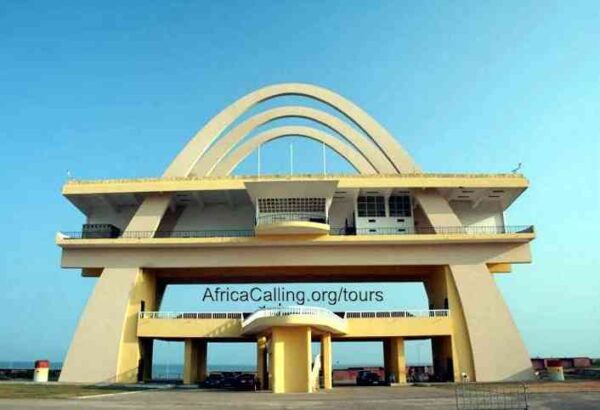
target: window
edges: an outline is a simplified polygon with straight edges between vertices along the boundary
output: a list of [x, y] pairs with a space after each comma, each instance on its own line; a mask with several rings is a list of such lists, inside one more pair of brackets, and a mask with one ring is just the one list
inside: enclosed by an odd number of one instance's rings
[[385, 201], [383, 196], [359, 196], [357, 200], [357, 209], [359, 217], [385, 217]]
[[390, 196], [389, 201], [389, 206], [390, 216], [397, 217], [411, 217], [411, 203], [409, 195], [403, 195], [401, 196]]
[[299, 212], [317, 212], [321, 213], [325, 212], [325, 208], [326, 202], [325, 198], [258, 198], [259, 212], [264, 213]]

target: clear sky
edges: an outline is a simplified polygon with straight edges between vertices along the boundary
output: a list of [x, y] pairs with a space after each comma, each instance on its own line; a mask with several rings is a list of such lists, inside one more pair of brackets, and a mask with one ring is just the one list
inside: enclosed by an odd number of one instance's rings
[[[330, 88], [353, 100], [381, 122], [428, 172], [508, 172], [521, 162], [532, 187], [509, 209], [508, 224], [535, 224], [539, 238], [532, 245], [534, 264], [515, 266], [513, 274], [496, 277], [531, 355], [600, 355], [600, 243], [598, 239], [600, 191], [600, 8], [597, 1], [425, 1], [204, 1], [119, 1], [83, 2], [14, 0], [0, 3], [0, 141], [3, 230], [0, 240], [0, 360], [63, 359], [79, 316], [95, 282], [81, 278], [76, 270], [61, 270], [54, 235], [59, 230], [77, 230], [84, 218], [59, 194], [69, 169], [75, 178], [106, 178], [159, 176], [184, 144], [207, 120], [235, 99], [261, 86], [281, 82], [309, 82]], [[400, 286], [372, 286], [385, 291], [385, 301], [372, 309], [425, 307], [422, 289]], [[203, 287], [169, 289], [164, 309], [240, 309], [230, 305], [202, 305], [200, 297]], [[320, 172], [320, 147], [314, 143], [294, 143], [296, 172]], [[212, 363], [250, 363], [254, 358], [251, 346], [217, 346], [210, 352]], [[263, 172], [287, 172], [287, 140], [264, 147]], [[349, 345], [336, 349], [335, 361], [355, 363], [358, 352], [369, 362], [381, 360], [378, 348]], [[180, 347], [160, 346], [159, 360], [180, 361]], [[345, 171], [350, 168], [328, 151], [331, 170]], [[238, 173], [255, 173], [255, 158], [241, 165]], [[410, 347], [409, 362], [422, 359], [420, 348]]]

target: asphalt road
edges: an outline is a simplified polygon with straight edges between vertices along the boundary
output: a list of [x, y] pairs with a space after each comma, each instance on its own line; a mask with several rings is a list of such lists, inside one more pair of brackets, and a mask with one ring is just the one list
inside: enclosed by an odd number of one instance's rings
[[[340, 387], [331, 391], [308, 394], [294, 394], [276, 395], [265, 392], [244, 392], [210, 391], [195, 389], [152, 390], [96, 397], [65, 399], [0, 399], [0, 409], [22, 410], [27, 409], [141, 409], [147, 410], [178, 409], [242, 409], [246, 410], [259, 409], [263, 410], [280, 409], [341, 409], [345, 410], [366, 409], [386, 410], [391, 409], [457, 409], [453, 390], [435, 387]], [[530, 409], [543, 410], [575, 409], [579, 410], [600, 409], [600, 392], [552, 392], [530, 394], [529, 401]]]

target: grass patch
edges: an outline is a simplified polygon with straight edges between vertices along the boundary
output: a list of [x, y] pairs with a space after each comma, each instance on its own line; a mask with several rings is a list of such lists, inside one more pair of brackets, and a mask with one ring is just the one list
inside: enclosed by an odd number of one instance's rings
[[135, 391], [139, 389], [116, 386], [71, 385], [57, 384], [0, 383], [0, 399], [42, 399], [46, 398], [53, 399], [61, 399], [104, 394], [119, 393], [129, 391]]

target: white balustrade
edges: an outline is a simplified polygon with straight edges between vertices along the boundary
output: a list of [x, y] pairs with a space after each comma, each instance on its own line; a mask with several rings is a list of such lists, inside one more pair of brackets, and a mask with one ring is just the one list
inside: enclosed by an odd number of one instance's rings
[[294, 306], [290, 306], [288, 307], [282, 307], [261, 309], [255, 312], [243, 321], [242, 327], [246, 327], [254, 321], [261, 318], [287, 316], [297, 315], [310, 316], [315, 316], [325, 318], [333, 321], [342, 326], [346, 324], [345, 320], [328, 309], [316, 307]]
[[423, 310], [363, 311], [344, 311], [342, 317], [328, 309], [317, 307], [293, 306], [280, 307], [260, 309], [244, 319], [242, 312], [175, 312], [147, 311], [139, 312], [139, 319], [234, 319], [243, 320], [242, 326], [246, 326], [256, 320], [262, 318], [297, 315], [322, 317], [336, 322], [341, 325], [345, 325], [345, 319], [400, 318], [437, 318], [450, 316], [450, 310], [445, 309]]

